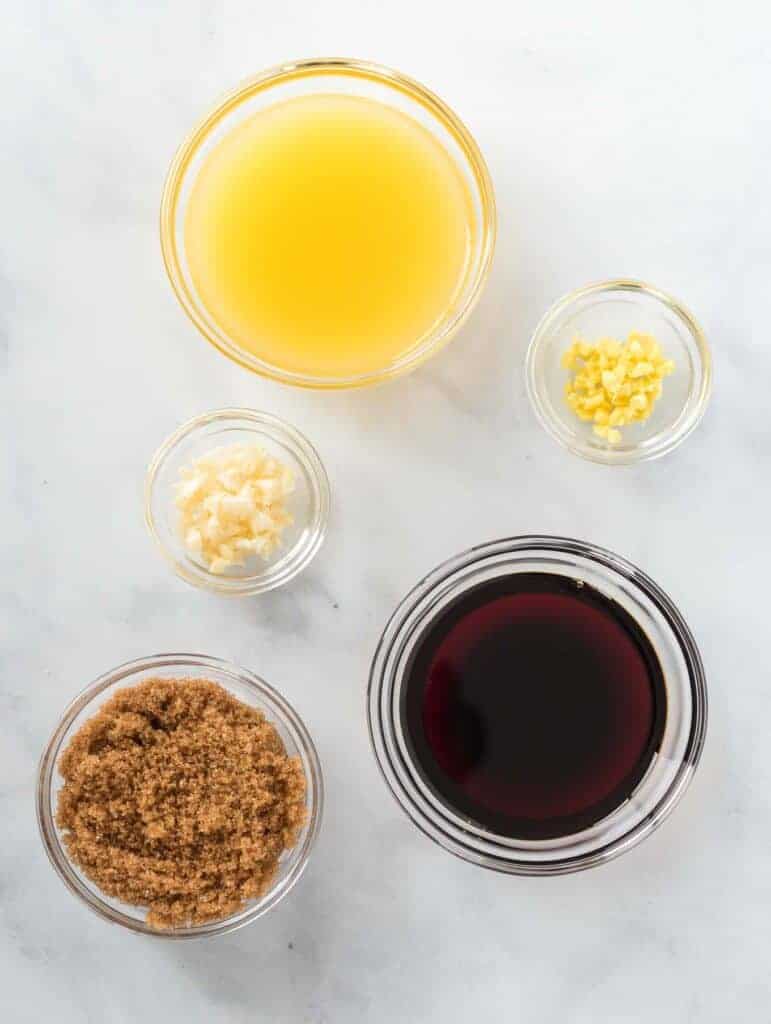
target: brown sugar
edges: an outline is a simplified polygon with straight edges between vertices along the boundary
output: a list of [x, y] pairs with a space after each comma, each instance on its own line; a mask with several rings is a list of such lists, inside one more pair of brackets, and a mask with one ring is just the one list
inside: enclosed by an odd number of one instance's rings
[[64, 783], [59, 795], [56, 819], [70, 858], [105, 894], [131, 904], [147, 906], [147, 923], [162, 930], [227, 917], [269, 890], [282, 852], [294, 845], [305, 820], [306, 781], [300, 759], [288, 756], [278, 733], [261, 712], [242, 703], [217, 684], [206, 680], [155, 678], [116, 692], [72, 738], [58, 764]]

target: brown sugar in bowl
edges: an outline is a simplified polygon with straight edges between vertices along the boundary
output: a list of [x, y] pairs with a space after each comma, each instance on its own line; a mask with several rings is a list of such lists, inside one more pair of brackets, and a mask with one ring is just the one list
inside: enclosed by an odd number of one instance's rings
[[296, 713], [278, 693], [250, 672], [212, 657], [185, 655], [160, 655], [125, 664], [94, 681], [66, 710], [41, 759], [37, 797], [38, 820], [46, 852], [64, 883], [100, 916], [139, 932], [172, 939], [221, 934], [256, 919], [276, 904], [300, 878], [319, 828], [323, 799], [322, 775], [313, 742]]

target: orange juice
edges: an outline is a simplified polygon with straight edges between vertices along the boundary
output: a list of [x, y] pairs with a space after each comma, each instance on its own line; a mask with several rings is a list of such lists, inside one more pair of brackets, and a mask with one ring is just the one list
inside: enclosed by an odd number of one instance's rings
[[451, 307], [465, 285], [475, 226], [470, 188], [453, 156], [425, 127], [399, 110], [365, 97], [340, 94], [315, 94], [288, 99], [251, 115], [218, 141], [205, 157], [191, 190], [184, 225], [184, 246], [193, 283], [212, 319], [238, 346], [267, 363], [293, 373], [324, 378], [366, 376], [388, 366], [419, 344]]

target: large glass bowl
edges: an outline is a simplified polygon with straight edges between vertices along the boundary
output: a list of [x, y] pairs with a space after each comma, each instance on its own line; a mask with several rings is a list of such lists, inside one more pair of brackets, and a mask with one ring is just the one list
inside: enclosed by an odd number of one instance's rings
[[[320, 764], [312, 739], [297, 713], [279, 693], [251, 672], [222, 660], [198, 654], [159, 654], [121, 665], [96, 679], [66, 708], [46, 747], [40, 762], [36, 798], [38, 823], [45, 850], [56, 872], [71, 892], [100, 917], [136, 932], [167, 939], [182, 939], [222, 935], [257, 919], [274, 907], [291, 889], [303, 873], [320, 827], [323, 804], [323, 784]], [[294, 847], [283, 852], [272, 887], [260, 898], [229, 917], [199, 925], [159, 931], [147, 925], [143, 908], [128, 905], [106, 895], [70, 861], [55, 820], [58, 794], [63, 782], [57, 771], [58, 759], [74, 734], [117, 690], [157, 677], [166, 678], [203, 678], [217, 683], [242, 702], [261, 711], [278, 732], [289, 755], [300, 757], [306, 780], [307, 820]]]
[[[373, 383], [411, 371], [448, 342], [468, 316], [479, 297], [492, 263], [496, 227], [495, 204], [491, 179], [480, 150], [464, 124], [442, 100], [419, 83], [392, 69], [353, 59], [336, 58], [303, 60], [274, 67], [241, 84], [209, 112], [180, 147], [169, 170], [162, 198], [160, 227], [163, 257], [172, 288], [186, 313], [208, 341], [234, 361], [261, 375], [290, 384], [312, 388], [345, 388]], [[186, 204], [202, 162], [215, 144], [238, 123], [261, 109], [284, 99], [321, 92], [337, 92], [366, 97], [397, 108], [427, 128], [452, 156], [467, 183], [472, 200], [472, 242], [464, 283], [449, 308], [424, 337], [416, 337], [401, 356], [374, 372], [350, 377], [310, 376], [264, 361], [237, 344], [210, 315], [195, 288], [185, 254], [184, 231]]]
[[[559, 537], [524, 536], [504, 539], [473, 548], [436, 568], [403, 599], [386, 626], [373, 659], [368, 690], [368, 720], [373, 749], [382, 774], [398, 803], [419, 829], [451, 853], [478, 865], [508, 873], [527, 875], [558, 875], [600, 865], [632, 848], [655, 830], [679, 802], [697, 767], [705, 737], [707, 710], [706, 682], [698, 649], [682, 616], [664, 592], [640, 570], [617, 555], [593, 545]], [[551, 573], [587, 584], [624, 609], [645, 633], [662, 667], [668, 709], [660, 745], [641, 781], [628, 798], [597, 823], [573, 834], [532, 841], [493, 833], [454, 810], [428, 782], [414, 758], [403, 721], [403, 695], [412, 656], [439, 615], [450, 604], [481, 583], [518, 573]]]

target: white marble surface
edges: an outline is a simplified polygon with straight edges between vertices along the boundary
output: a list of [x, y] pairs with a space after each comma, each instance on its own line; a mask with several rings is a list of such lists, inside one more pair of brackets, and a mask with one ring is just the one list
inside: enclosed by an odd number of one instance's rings
[[[2, 6], [1, 56], [0, 263], [0, 710], [0, 1016], [10, 1024], [158, 1020], [335, 1024], [512, 1020], [547, 1023], [768, 1021], [771, 767], [768, 631], [771, 300], [769, 289], [769, 23], [762, 3], [605, 2], [518, 4], [350, 0], [313, 3], [15, 0]], [[648, 570], [679, 603], [699, 639], [710, 679], [711, 721], [703, 764], [681, 807], [659, 832], [634, 852], [599, 870], [552, 880], [506, 878], [475, 869], [440, 851], [410, 827], [380, 780], [365, 734], [364, 693], [369, 660], [384, 619], [418, 575], [465, 546], [506, 533], [563, 532], [613, 547]], [[442, 94], [469, 123], [490, 162], [500, 207], [500, 240], [493, 276], [478, 312], [450, 349], [413, 377], [376, 390], [336, 395], [295, 392], [251, 377], [203, 343], [175, 303], [162, 270], [156, 226], [161, 180], [176, 144], [210, 102], [240, 77], [284, 58], [329, 53], [364, 55], [414, 74]], [[274, 913], [247, 929], [208, 943], [165, 944], [137, 938], [92, 917], [63, 887], [44, 858], [34, 821], [33, 788], [38, 754], [65, 703], [97, 673], [127, 658], [173, 649], [196, 649], [236, 660], [260, 672], [294, 701], [316, 738], [326, 773], [329, 810], [314, 858], [300, 885]], [[293, 421], [316, 442], [328, 466], [336, 500], [328, 543], [310, 570], [285, 591], [233, 604], [192, 590], [171, 576], [144, 534], [140, 503], [144, 463], [161, 438], [184, 419], [208, 408], [237, 403], [268, 409]], [[616, 274], [644, 277], [682, 298], [703, 322], [715, 350], [716, 393], [703, 426], [678, 452], [658, 463], [627, 469], [593, 467], [563, 452], [540, 431], [526, 403], [521, 371], [527, 338], [547, 304], [573, 286]]]

